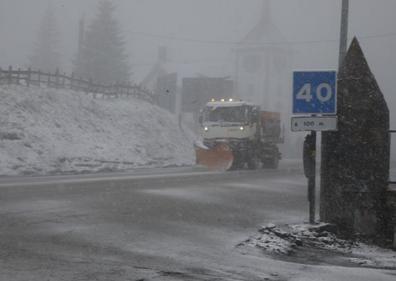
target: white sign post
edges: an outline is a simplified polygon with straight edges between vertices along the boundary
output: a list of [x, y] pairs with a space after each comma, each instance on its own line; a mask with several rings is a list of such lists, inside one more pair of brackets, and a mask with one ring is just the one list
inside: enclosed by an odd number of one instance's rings
[[332, 131], [337, 130], [337, 119], [336, 115], [337, 105], [337, 76], [336, 71], [294, 71], [293, 76], [293, 114], [303, 114], [312, 116], [298, 117], [292, 117], [291, 124], [291, 130], [296, 132], [301, 131], [310, 131], [311, 133], [306, 136], [304, 143], [304, 151], [303, 156], [304, 168], [304, 172], [308, 180], [309, 220], [311, 224], [315, 224], [315, 199], [316, 165], [316, 131]]

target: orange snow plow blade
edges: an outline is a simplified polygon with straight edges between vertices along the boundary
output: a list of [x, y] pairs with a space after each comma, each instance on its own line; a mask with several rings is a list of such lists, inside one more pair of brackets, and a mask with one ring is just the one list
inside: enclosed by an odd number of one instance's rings
[[220, 143], [213, 148], [208, 148], [196, 145], [195, 146], [196, 156], [196, 160], [197, 164], [206, 166], [209, 170], [216, 171], [225, 171], [230, 169], [234, 161], [234, 157], [231, 149], [228, 145], [224, 143]]

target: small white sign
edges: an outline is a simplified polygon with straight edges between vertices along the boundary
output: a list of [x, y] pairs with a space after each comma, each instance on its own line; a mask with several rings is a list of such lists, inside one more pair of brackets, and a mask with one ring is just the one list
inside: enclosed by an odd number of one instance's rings
[[337, 125], [338, 121], [337, 116], [322, 116], [318, 117], [314, 116], [315, 117], [292, 117], [291, 122], [291, 130], [295, 132], [302, 131], [336, 131], [337, 129]]

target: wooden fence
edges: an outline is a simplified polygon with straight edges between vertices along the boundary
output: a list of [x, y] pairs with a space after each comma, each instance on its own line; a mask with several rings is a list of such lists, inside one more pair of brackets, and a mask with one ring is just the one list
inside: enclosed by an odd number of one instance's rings
[[69, 89], [77, 91], [82, 91], [86, 93], [91, 93], [95, 95], [100, 94], [104, 97], [115, 97], [130, 96], [153, 103], [155, 99], [152, 92], [137, 85], [123, 83], [105, 84], [96, 83], [92, 80], [86, 80], [82, 78], [75, 77], [73, 73], [70, 76], [60, 73], [58, 69], [55, 73], [48, 73], [29, 69], [23, 70], [20, 69], [14, 70], [11, 66], [6, 70], [0, 68], [0, 85], [23, 85], [29, 87], [30, 85], [43, 86], [60, 89]]

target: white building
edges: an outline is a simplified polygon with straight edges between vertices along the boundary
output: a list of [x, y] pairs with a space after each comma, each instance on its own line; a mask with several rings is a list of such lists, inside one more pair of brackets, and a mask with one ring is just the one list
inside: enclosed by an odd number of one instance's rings
[[280, 31], [273, 23], [271, 19], [270, 3], [269, 0], [264, 0], [260, 19], [256, 26], [240, 41], [235, 51], [236, 56], [235, 75], [235, 96], [262, 105], [263, 110], [280, 111], [288, 115], [290, 111], [291, 79], [291, 51]]

